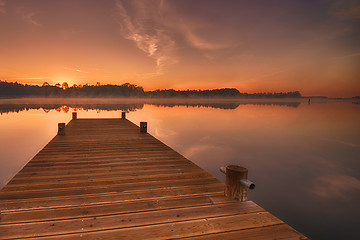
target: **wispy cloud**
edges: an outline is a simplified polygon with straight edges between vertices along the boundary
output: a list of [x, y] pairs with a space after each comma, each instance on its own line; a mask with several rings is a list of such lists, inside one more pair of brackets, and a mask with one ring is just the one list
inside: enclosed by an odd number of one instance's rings
[[119, 0], [116, 3], [119, 19], [119, 23], [121, 27], [121, 31], [124, 37], [134, 42], [136, 46], [150, 57], [155, 58], [158, 73], [161, 73], [164, 67], [178, 62], [178, 59], [175, 53], [176, 44], [171, 35], [171, 33], [168, 28], [162, 20], [161, 13], [164, 8], [164, 2], [156, 0], [149, 3], [149, 1], [133, 1], [125, 3]]
[[50, 78], [48, 77], [17, 77], [19, 78], [15, 78], [13, 79], [20, 80], [46, 80]]
[[4, 0], [0, 0], [0, 14], [3, 13], [1, 14], [6, 13], [5, 9], [6, 1]]
[[335, 16], [342, 18], [349, 19], [359, 19], [360, 17], [360, 2], [357, 0], [349, 0], [345, 1], [341, 0], [336, 0], [338, 1], [334, 1], [333, 6], [332, 6]]
[[88, 74], [89, 72], [82, 70], [74, 68], [64, 67], [65, 71], [66, 70], [72, 71], [80, 73]]
[[34, 19], [34, 16], [38, 13], [34, 12], [30, 12], [32, 13], [28, 13], [23, 16], [23, 19], [27, 22], [32, 24], [36, 26], [41, 26], [41, 24]]
[[335, 57], [337, 59], [342, 59], [346, 58], [359, 57], [360, 56], [360, 52], [355, 52], [357, 53], [353, 53], [339, 56]]
[[182, 29], [185, 36], [188, 41], [193, 47], [203, 50], [214, 50], [223, 49], [227, 47], [229, 47], [224, 44], [214, 43], [210, 41], [206, 40], [195, 34], [194, 30], [190, 29], [190, 27], [186, 25], [182, 25], [181, 28]]
[[316, 184], [315, 184], [313, 189], [314, 193], [321, 197], [326, 198], [334, 198], [334, 196], [345, 200], [350, 197], [349, 196], [349, 192], [351, 192], [360, 191], [360, 181], [356, 178], [351, 176], [341, 175], [329, 175], [325, 176], [321, 176], [317, 179]]
[[139, 0], [133, 1], [117, 0], [116, 3], [121, 30], [123, 37], [132, 41], [136, 44], [137, 48], [144, 52], [148, 56], [154, 59], [157, 67], [156, 74], [160, 76], [163, 72], [164, 67], [180, 62], [184, 58], [186, 54], [194, 49], [199, 50], [195, 52], [204, 56], [209, 59], [215, 59], [215, 51], [235, 46], [224, 42], [222, 38], [214, 34], [214, 26], [196, 18], [181, 13], [175, 6], [176, 4], [167, 1], [159, 0]]

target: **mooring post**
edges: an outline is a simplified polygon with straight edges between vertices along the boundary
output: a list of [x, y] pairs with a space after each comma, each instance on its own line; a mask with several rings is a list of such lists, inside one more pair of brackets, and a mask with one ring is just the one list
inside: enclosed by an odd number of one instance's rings
[[126, 119], [126, 112], [122, 112], [121, 117], [122, 119]]
[[226, 174], [226, 178], [225, 195], [226, 196], [232, 200], [247, 201], [247, 188], [254, 189], [256, 185], [249, 180], [248, 179], [248, 170], [247, 168], [234, 165], [228, 165], [230, 166], [220, 168], [220, 171]]
[[140, 122], [140, 133], [147, 133], [147, 122]]
[[75, 120], [77, 119], [77, 112], [72, 112], [72, 119]]
[[58, 135], [65, 135], [65, 123], [58, 123]]

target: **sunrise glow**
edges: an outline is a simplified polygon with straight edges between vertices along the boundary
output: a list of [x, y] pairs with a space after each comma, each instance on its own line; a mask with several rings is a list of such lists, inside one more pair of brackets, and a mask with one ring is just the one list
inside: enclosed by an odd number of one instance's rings
[[32, 0], [0, 0], [0, 80], [42, 85], [45, 81], [51, 84], [67, 82], [71, 86], [75, 84], [121, 84], [128, 82], [142, 86], [147, 90], [153, 90], [158, 88], [199, 89], [234, 87], [243, 92], [299, 91], [304, 95], [324, 95], [332, 97], [349, 97], [360, 95], [360, 72], [358, 66], [360, 61], [359, 29], [360, 5], [358, 1], [231, 1], [178, 1], [156, 0], [149, 1], [111, 0], [100, 1], [94, 0], [63, 1], [51, 0], [46, 1]]

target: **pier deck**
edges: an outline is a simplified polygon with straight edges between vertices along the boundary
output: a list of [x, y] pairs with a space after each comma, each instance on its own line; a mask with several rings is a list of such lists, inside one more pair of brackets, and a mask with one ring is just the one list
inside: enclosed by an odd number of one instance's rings
[[0, 239], [167, 239], [306, 239], [305, 237], [251, 201], [238, 202], [227, 199], [224, 195], [224, 184], [202, 169], [149, 134], [139, 133], [139, 127], [127, 120], [120, 119], [73, 119], [66, 127], [66, 135], [62, 136], [58, 135], [45, 146], [0, 192]]

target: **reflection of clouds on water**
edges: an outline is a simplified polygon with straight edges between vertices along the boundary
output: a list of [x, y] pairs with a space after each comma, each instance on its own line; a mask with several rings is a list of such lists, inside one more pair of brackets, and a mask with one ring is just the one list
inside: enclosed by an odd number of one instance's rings
[[229, 162], [234, 161], [233, 157], [237, 155], [235, 150], [233, 148], [219, 144], [213, 144], [199, 143], [201, 144], [193, 145], [186, 149], [183, 155], [207, 171], [212, 174], [220, 180], [224, 181], [224, 176], [219, 171], [220, 166], [226, 166], [232, 164]]
[[[195, 145], [188, 149], [187, 148], [186, 152], [183, 154], [189, 157], [191, 159], [195, 157], [200, 154], [203, 155], [210, 151], [219, 153], [220, 152], [226, 152], [223, 146], [208, 145], [198, 144], [200, 145]], [[204, 160], [206, 160], [205, 158]]]
[[324, 138], [322, 140], [330, 142], [332, 142], [348, 146], [353, 147], [360, 147], [360, 144], [358, 144], [346, 141], [334, 139]]
[[[336, 160], [336, 157], [330, 150], [328, 154], [320, 152], [316, 154], [310, 154], [305, 152], [297, 156], [302, 160], [298, 162], [298, 170], [306, 174], [306, 178], [302, 179], [303, 183], [310, 186], [309, 190], [311, 193], [321, 197], [328, 198], [332, 200], [339, 198], [345, 199], [348, 192], [355, 189], [360, 190], [360, 180], [352, 176], [351, 175], [351, 169], [347, 166], [346, 161], [341, 162]], [[329, 157], [333, 155], [333, 159]], [[336, 146], [331, 146], [334, 148]]]
[[360, 180], [354, 177], [345, 175], [338, 175], [335, 174], [331, 175], [325, 175], [318, 177], [313, 186], [313, 190], [314, 194], [324, 198], [332, 198], [342, 199], [347, 201], [351, 199], [354, 195], [354, 193], [360, 196]]
[[171, 130], [159, 127], [156, 127], [155, 132], [154, 130], [154, 135], [161, 138], [166, 138], [176, 135], [176, 132]]

